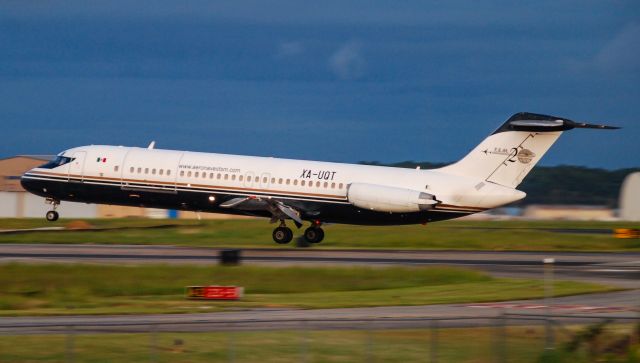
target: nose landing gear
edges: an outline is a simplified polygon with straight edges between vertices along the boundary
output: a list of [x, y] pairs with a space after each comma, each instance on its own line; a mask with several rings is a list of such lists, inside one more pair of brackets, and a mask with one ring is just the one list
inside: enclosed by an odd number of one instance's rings
[[56, 211], [57, 207], [60, 203], [60, 201], [53, 199], [49, 199], [48, 197], [45, 202], [52, 205], [52, 210], [47, 212], [45, 217], [47, 221], [54, 222], [52, 221], [57, 221], [59, 217], [59, 213]]
[[59, 216], [59, 214], [57, 211], [53, 210], [46, 212], [46, 219], [51, 222], [58, 220]]

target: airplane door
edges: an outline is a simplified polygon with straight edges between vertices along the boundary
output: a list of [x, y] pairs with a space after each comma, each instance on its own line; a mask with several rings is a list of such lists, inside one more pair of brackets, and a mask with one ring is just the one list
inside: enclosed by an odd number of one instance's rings
[[68, 172], [68, 181], [73, 181], [82, 182], [84, 178], [84, 165], [86, 157], [86, 151], [75, 151], [71, 157], [74, 159], [69, 165]]

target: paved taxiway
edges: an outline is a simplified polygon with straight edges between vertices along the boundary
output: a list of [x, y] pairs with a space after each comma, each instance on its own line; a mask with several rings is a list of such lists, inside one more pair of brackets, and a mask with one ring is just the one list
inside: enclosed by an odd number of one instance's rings
[[[0, 333], [25, 333], [30, 334], [65, 333], [68, 326], [73, 326], [76, 332], [121, 332], [172, 331], [207, 331], [275, 329], [365, 329], [420, 328], [429, 327], [430, 319], [438, 318], [440, 327], [466, 327], [495, 325], [497, 316], [504, 313], [510, 318], [504, 323], [515, 325], [531, 325], [543, 322], [545, 300], [527, 300], [504, 303], [480, 304], [451, 304], [420, 306], [396, 306], [365, 308], [321, 309], [310, 310], [296, 309], [254, 309], [230, 312], [189, 314], [127, 315], [103, 316], [12, 317], [0, 318]], [[640, 321], [640, 312], [637, 305], [640, 297], [640, 289], [611, 293], [564, 297], [552, 299], [552, 313], [558, 316], [557, 320], [573, 323], [590, 323], [597, 317], [615, 318], [619, 321]], [[588, 296], [593, 305], [587, 306], [581, 305], [584, 296]]]
[[[241, 249], [242, 262], [252, 264], [303, 265], [313, 264], [358, 265], [442, 265], [471, 267], [487, 271], [497, 276], [510, 277], [542, 277], [542, 260], [546, 258], [555, 258], [555, 274], [560, 278], [608, 283], [627, 288], [640, 288], [640, 253], [635, 252], [613, 253], [568, 252], [466, 251], [382, 250], [331, 250], [308, 248], [272, 248], [270, 249]], [[0, 262], [14, 261], [53, 262], [144, 263], [166, 263], [209, 264], [216, 263], [221, 249], [205, 247], [187, 247], [143, 245], [9, 244], [0, 244]]]

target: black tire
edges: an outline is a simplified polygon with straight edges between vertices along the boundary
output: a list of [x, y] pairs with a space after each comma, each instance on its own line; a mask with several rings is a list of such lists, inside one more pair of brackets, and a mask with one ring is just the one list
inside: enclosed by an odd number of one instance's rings
[[58, 212], [51, 210], [53, 211], [48, 211], [46, 214], [46, 219], [51, 222], [56, 221], [58, 220], [59, 216]]
[[279, 227], [275, 228], [272, 234], [273, 239], [276, 243], [281, 244], [286, 244], [290, 242], [293, 238], [293, 233], [291, 229], [287, 227]]
[[322, 241], [324, 237], [324, 231], [319, 227], [310, 227], [306, 229], [304, 233], [304, 237], [308, 242], [313, 243], [318, 243]]

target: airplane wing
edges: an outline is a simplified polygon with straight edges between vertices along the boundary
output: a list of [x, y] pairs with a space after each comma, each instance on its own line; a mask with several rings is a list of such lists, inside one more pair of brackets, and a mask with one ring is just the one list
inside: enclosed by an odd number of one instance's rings
[[256, 210], [264, 210], [269, 211], [272, 215], [272, 223], [282, 219], [292, 219], [298, 228], [303, 224], [300, 211], [277, 200], [275, 200], [269, 197], [264, 197], [251, 196], [247, 197], [243, 197], [233, 198], [221, 204], [220, 207], [225, 208], [232, 208], [249, 211]]

